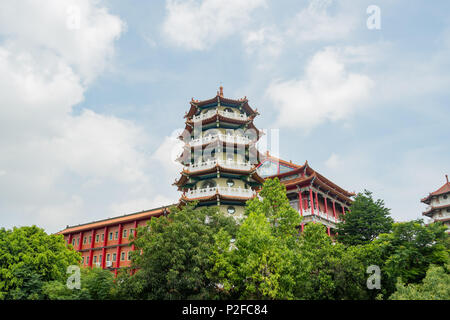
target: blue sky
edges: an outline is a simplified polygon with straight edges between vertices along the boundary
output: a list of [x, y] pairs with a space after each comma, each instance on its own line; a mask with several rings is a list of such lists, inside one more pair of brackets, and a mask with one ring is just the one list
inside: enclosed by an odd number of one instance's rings
[[[178, 176], [179, 169], [172, 159], [177, 150], [175, 131], [184, 127], [183, 115], [188, 110], [190, 99], [210, 99], [223, 84], [225, 96], [232, 98], [248, 97], [251, 106], [261, 112], [255, 123], [261, 129], [280, 131], [279, 156], [300, 164], [307, 160], [312, 167], [342, 187], [351, 191], [372, 190], [376, 198], [383, 198], [397, 221], [419, 218], [425, 207], [419, 199], [443, 185], [450, 161], [450, 111], [450, 3], [446, 1], [367, 1], [322, 0], [302, 1], [239, 0], [181, 1], [118, 1], [56, 0], [38, 4], [33, 1], [18, 1], [0, 4], [0, 219], [2, 227], [36, 224], [53, 233], [67, 226], [143, 210], [176, 202], [179, 195], [172, 183]], [[366, 22], [370, 15], [366, 11], [371, 4], [380, 8], [381, 29], [369, 29]]]

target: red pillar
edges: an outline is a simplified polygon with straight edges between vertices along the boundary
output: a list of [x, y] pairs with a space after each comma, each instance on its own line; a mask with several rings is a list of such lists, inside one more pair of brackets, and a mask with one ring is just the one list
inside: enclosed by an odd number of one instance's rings
[[80, 232], [79, 237], [78, 251], [81, 251], [82, 250], [82, 246], [83, 238], [82, 240], [83, 234], [83, 232]]
[[[116, 255], [117, 260], [116, 263], [116, 268], [120, 268], [120, 257], [121, 245], [120, 247], [122, 240], [122, 224], [119, 224], [118, 236], [118, 241]], [[116, 270], [115, 275], [117, 275], [117, 269]]]
[[105, 268], [106, 252], [107, 241], [108, 235], [107, 236], [108, 228], [109, 227], [105, 226], [104, 231], [104, 238], [103, 242], [102, 255], [101, 268], [103, 269]]
[[335, 219], [335, 223], [337, 220], [336, 215], [335, 202], [333, 199], [332, 204], [333, 210], [333, 214]]
[[74, 234], [69, 234], [68, 244], [72, 245], [73, 235]]
[[310, 188], [310, 202], [311, 210], [311, 214], [314, 215], [314, 202], [312, 188]]
[[304, 224], [302, 222], [301, 226], [301, 230], [303, 233], [304, 228]]
[[330, 235], [330, 227], [327, 227], [327, 231], [329, 237]]
[[303, 215], [303, 211], [302, 204], [303, 198], [302, 200], [302, 195], [301, 191], [298, 192], [299, 200], [299, 208], [301, 215], [302, 217]]
[[315, 198], [317, 211], [318, 214], [320, 212], [319, 208], [318, 197], [318, 193], [316, 190], [315, 194]]
[[345, 210], [343, 205], [342, 208], [342, 213], [345, 217]]
[[328, 210], [327, 203], [327, 199], [325, 196], [324, 199], [325, 210], [327, 217], [327, 221], [328, 219]]
[[89, 254], [89, 267], [91, 267], [92, 269], [93, 259], [93, 251], [95, 239], [95, 229], [92, 229], [91, 236], [91, 242]]

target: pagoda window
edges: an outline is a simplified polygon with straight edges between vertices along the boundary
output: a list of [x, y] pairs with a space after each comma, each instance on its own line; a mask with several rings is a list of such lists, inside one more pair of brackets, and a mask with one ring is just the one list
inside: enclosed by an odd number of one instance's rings
[[229, 206], [227, 209], [228, 214], [234, 214], [236, 211], [234, 207], [233, 206]]
[[224, 110], [225, 112], [234, 113], [234, 111], [230, 108], [225, 108]]
[[216, 150], [214, 149], [210, 151], [205, 149], [203, 157], [204, 161], [210, 161], [215, 159]]
[[116, 260], [116, 253], [113, 253], [112, 260], [114, 263]]
[[235, 183], [234, 182], [232, 179], [228, 179], [227, 182], [226, 181], [228, 187], [233, 187]]
[[443, 199], [447, 199], [448, 197], [449, 196], [445, 195], [444, 194]]
[[212, 188], [216, 187], [216, 182], [213, 180], [208, 180], [204, 182], [203, 181], [202, 187], [203, 189], [208, 188]]

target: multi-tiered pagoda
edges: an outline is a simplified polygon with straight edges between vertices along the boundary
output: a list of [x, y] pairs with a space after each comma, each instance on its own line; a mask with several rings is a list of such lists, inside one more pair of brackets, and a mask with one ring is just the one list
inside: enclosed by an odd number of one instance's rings
[[253, 120], [259, 113], [250, 107], [246, 98], [236, 100], [225, 98], [223, 94], [222, 86], [214, 98], [202, 101], [192, 99], [190, 103], [190, 109], [186, 114], [186, 127], [180, 138], [185, 142], [184, 151], [178, 160], [184, 165], [180, 178], [174, 183], [182, 193], [180, 204], [197, 201], [199, 206], [218, 206], [222, 212], [237, 217], [242, 217], [246, 201], [256, 196], [257, 191], [264, 181], [258, 174], [256, 168], [260, 163], [259, 159], [260, 155], [255, 146], [262, 133], [254, 125]]
[[447, 228], [447, 233], [450, 233], [450, 183], [447, 174], [446, 177], [446, 183], [441, 187], [435, 191], [431, 193], [426, 197], [420, 201], [428, 205], [425, 212], [423, 212], [423, 215], [431, 218], [433, 222], [442, 222]]

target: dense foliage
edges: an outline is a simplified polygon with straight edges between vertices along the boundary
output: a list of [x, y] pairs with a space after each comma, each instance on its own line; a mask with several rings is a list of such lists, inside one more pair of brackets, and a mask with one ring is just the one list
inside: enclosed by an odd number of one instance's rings
[[390, 212], [390, 209], [386, 208], [383, 201], [379, 199], [375, 201], [372, 196], [371, 192], [365, 190], [364, 193], [359, 193], [352, 204], [351, 209], [347, 214], [343, 216], [343, 222], [339, 223], [337, 227], [338, 240], [342, 243], [348, 245], [366, 244], [373, 240], [381, 233], [387, 233], [391, 230], [393, 219], [389, 216]]
[[128, 272], [120, 277], [119, 286], [119, 293], [121, 298], [148, 299], [201, 299], [214, 298], [217, 292], [214, 279], [207, 278], [206, 274], [213, 264], [209, 257], [213, 254], [214, 236], [222, 230], [226, 230], [230, 234], [234, 235], [236, 231], [236, 223], [234, 219], [223, 215], [215, 208], [208, 208], [194, 209], [194, 205], [189, 205], [180, 210], [172, 207], [170, 216], [152, 219], [148, 226], [138, 228], [138, 233], [134, 242], [137, 250], [132, 257], [132, 267], [139, 270], [131, 277]]
[[45, 297], [42, 294], [42, 287], [45, 282], [54, 281], [65, 281], [66, 277], [66, 270], [69, 265], [77, 265], [80, 259], [80, 254], [73, 250], [67, 249], [62, 235], [48, 235], [41, 229], [35, 226], [27, 227], [15, 228], [11, 230], [0, 229], [0, 299], [41, 299]]
[[81, 288], [69, 289], [66, 282], [68, 276], [66, 272], [68, 265], [78, 265], [81, 256], [69, 245], [67, 249], [62, 236], [48, 235], [36, 226], [0, 230], [0, 299], [64, 299], [73, 300], [94, 299], [98, 300], [113, 299], [325, 299], [450, 299], [450, 242], [445, 226], [439, 223], [425, 225], [422, 219], [394, 224], [382, 200], [374, 201], [369, 191], [359, 193], [345, 218], [345, 223], [338, 226], [338, 238], [328, 236], [322, 223], [308, 223], [300, 233], [301, 217], [289, 204], [284, 186], [276, 179], [267, 179], [258, 197], [247, 202], [243, 220], [226, 217], [215, 208], [195, 208], [195, 204], [171, 209], [170, 215], [152, 219], [147, 226], [139, 227], [136, 239], [132, 239], [137, 249], [132, 255], [132, 266], [121, 270], [116, 280], [109, 270], [81, 268]]

